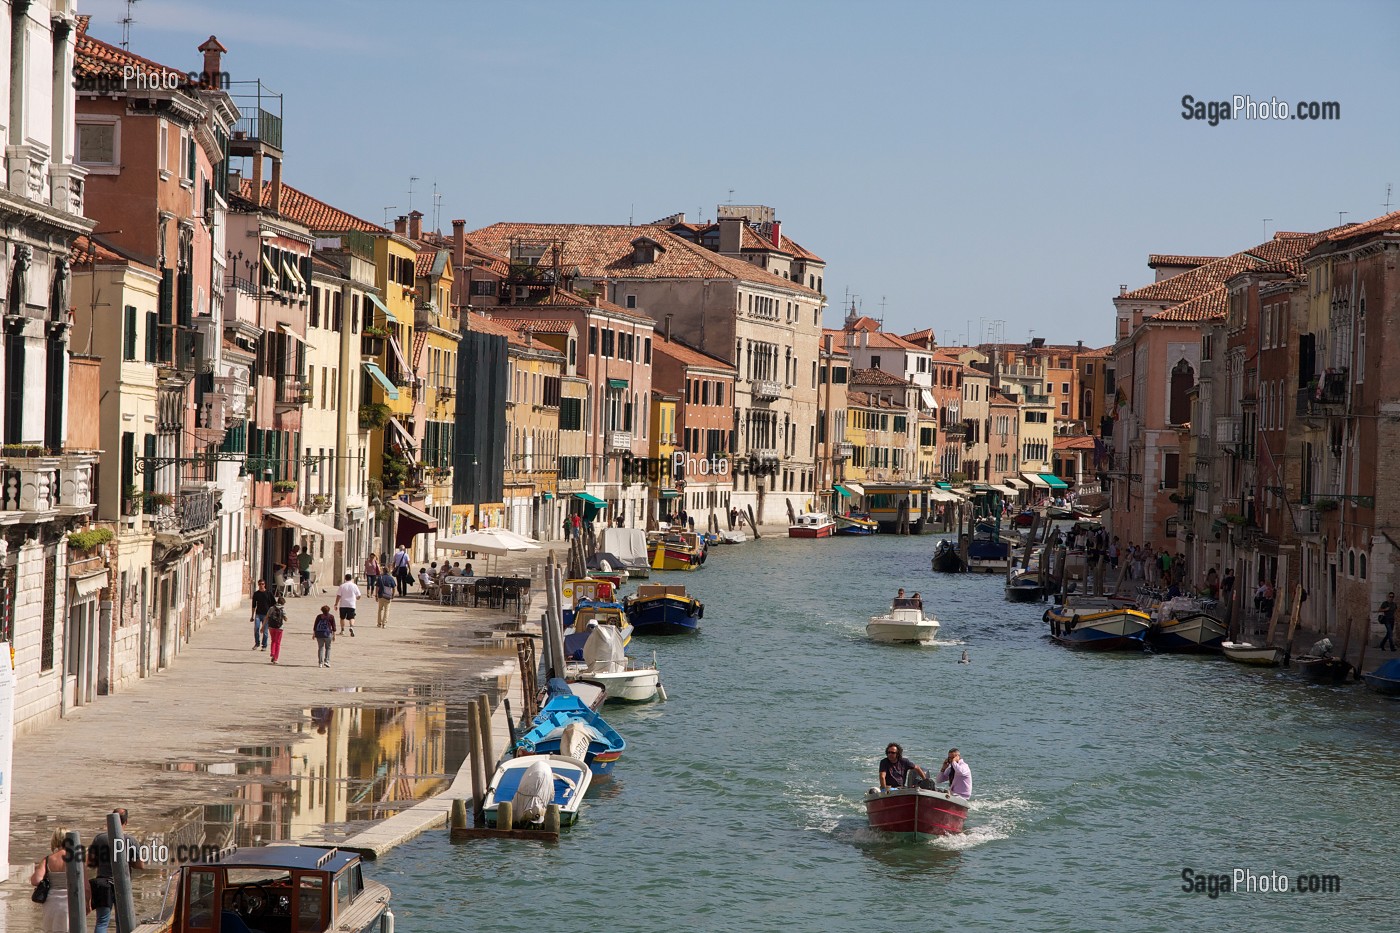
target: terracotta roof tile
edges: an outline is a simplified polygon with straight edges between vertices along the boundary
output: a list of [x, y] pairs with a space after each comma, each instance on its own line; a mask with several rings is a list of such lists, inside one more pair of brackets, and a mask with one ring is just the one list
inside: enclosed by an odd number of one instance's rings
[[1206, 294], [1239, 273], [1278, 261], [1300, 257], [1328, 235], [1330, 231], [1310, 234], [1278, 233], [1271, 239], [1249, 249], [1232, 254], [1116, 297], [1114, 300], [1164, 302], [1186, 302]]
[[1174, 254], [1149, 254], [1148, 265], [1151, 269], [1159, 266], [1178, 267], [1195, 267], [1202, 266], [1221, 258], [1217, 256], [1209, 256]]
[[668, 356], [688, 366], [697, 366], [715, 369], [720, 369], [732, 374], [737, 372], [736, 368], [727, 362], [702, 352], [674, 339], [668, 341], [663, 338], [653, 342], [653, 350], [655, 354]]
[[537, 300], [532, 300], [527, 307], [541, 306], [548, 307], [596, 308], [614, 314], [633, 318], [655, 324], [653, 318], [635, 309], [629, 309], [600, 298], [596, 303], [590, 298], [585, 298], [572, 291], [560, 288], [550, 290]]
[[[468, 238], [481, 247], [509, 257], [513, 242], [561, 243], [560, 265], [565, 269], [577, 269], [580, 277], [599, 279], [635, 279], [722, 278], [787, 289], [821, 301], [824, 295], [801, 284], [764, 271], [743, 260], [719, 255], [656, 225], [633, 226], [592, 224], [498, 223], [471, 233]], [[632, 242], [639, 237], [650, 238], [662, 247], [652, 262], [634, 263]]]
[[1330, 231], [1326, 239], [1331, 242], [1341, 242], [1364, 236], [1379, 234], [1400, 232], [1400, 211], [1395, 211], [1365, 222], [1346, 225]]
[[848, 331], [864, 331], [875, 332], [880, 330], [882, 322], [864, 315], [846, 320], [843, 330]]
[[896, 386], [906, 387], [910, 384], [904, 380], [882, 370], [874, 369], [855, 369], [850, 374], [849, 380], [850, 384], [871, 385]]
[[80, 16], [77, 21], [78, 31], [74, 47], [74, 76], [79, 79], [100, 77], [121, 80], [124, 68], [134, 68], [142, 75], [161, 81], [166, 76], [173, 76], [178, 87], [194, 87], [185, 70], [168, 67], [88, 35], [87, 30], [90, 20], [89, 16]]
[[435, 264], [438, 258], [439, 251], [437, 247], [419, 248], [415, 257], [415, 275], [419, 278], [427, 278], [432, 276]]
[[[388, 234], [386, 229], [357, 217], [284, 183], [281, 190], [280, 215], [305, 226], [315, 233], [340, 233], [348, 231], [357, 231], [374, 234]], [[242, 178], [236, 195], [245, 201], [254, 204], [252, 179]], [[263, 184], [264, 196], [261, 203], [266, 206], [270, 181]]]
[[491, 319], [478, 312], [469, 312], [462, 318], [465, 331], [490, 334], [506, 338], [509, 344], [522, 347], [526, 345], [523, 337], [514, 329], [503, 322]]
[[1072, 435], [1070, 436], [1056, 436], [1053, 443], [1054, 450], [1095, 450], [1095, 440], [1092, 436], [1082, 435]]
[[1216, 319], [1224, 316], [1227, 309], [1228, 289], [1222, 284], [1200, 295], [1158, 313], [1149, 318], [1147, 322], [1198, 322]]
[[926, 328], [912, 333], [903, 335], [903, 339], [909, 342], [922, 345], [927, 341], [935, 340], [935, 331], [931, 328]]
[[491, 318], [495, 322], [522, 334], [526, 331], [539, 334], [567, 334], [573, 331], [577, 331], [577, 325], [570, 321], [558, 319], [512, 318]]
[[95, 262], [110, 263], [129, 263], [134, 261], [85, 234], [77, 237], [70, 248], [70, 262], [76, 267], [86, 267]]

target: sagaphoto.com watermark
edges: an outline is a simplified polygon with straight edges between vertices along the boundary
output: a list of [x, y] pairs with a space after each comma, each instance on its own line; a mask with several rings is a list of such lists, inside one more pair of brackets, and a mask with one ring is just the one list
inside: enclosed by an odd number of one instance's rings
[[1341, 892], [1342, 877], [1337, 874], [1309, 872], [1292, 874], [1273, 870], [1260, 871], [1244, 868], [1235, 868], [1226, 872], [1204, 871], [1187, 867], [1181, 870], [1181, 890], [1186, 893], [1206, 895], [1210, 900], [1225, 895], [1244, 895], [1285, 893], [1300, 894], [1336, 894]]
[[1249, 95], [1236, 94], [1227, 100], [1204, 100], [1188, 94], [1181, 98], [1181, 115], [1184, 120], [1204, 122], [1214, 127], [1225, 121], [1333, 121], [1341, 119], [1341, 104], [1336, 101], [1300, 101], [1291, 103], [1272, 96], [1267, 100], [1254, 98]]

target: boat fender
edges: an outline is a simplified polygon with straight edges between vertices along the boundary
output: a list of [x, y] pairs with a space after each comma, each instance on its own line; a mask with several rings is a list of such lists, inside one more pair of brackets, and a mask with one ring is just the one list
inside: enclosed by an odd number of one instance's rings
[[663, 684], [658, 681], [657, 689], [661, 700], [664, 702], [668, 701], [668, 696]]
[[1074, 614], [1071, 619], [1067, 631], [1073, 631], [1078, 625], [1080, 621], [1080, 618], [1078, 614]]
[[1046, 623], [1050, 623], [1050, 610], [1048, 609], [1044, 611], [1042, 617], [1042, 621]]
[[381, 916], [380, 921], [379, 933], [394, 933], [395, 927], [395, 920], [394, 915], [391, 910], [386, 909]]
[[697, 613], [697, 605], [693, 602], [688, 605], [687, 610], [687, 617], [695, 617]]

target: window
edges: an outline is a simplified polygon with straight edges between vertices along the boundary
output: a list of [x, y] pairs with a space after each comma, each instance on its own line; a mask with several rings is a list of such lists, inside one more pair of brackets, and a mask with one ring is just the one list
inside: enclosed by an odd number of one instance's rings
[[871, 355], [871, 368], [876, 369], [881, 369], [881, 355]]
[[77, 123], [76, 161], [86, 166], [115, 167], [118, 162], [118, 123], [90, 123]]
[[720, 382], [715, 382], [715, 404], [718, 406], [724, 406], [724, 383]]
[[1025, 411], [1025, 423], [1047, 423], [1047, 412], [1043, 411]]
[[625, 295], [625, 307], [629, 309], [635, 309], [637, 306], [636, 296], [632, 294]]
[[1163, 477], [1162, 486], [1167, 489], [1176, 489], [1179, 485], [1179, 454], [1174, 452], [1164, 453], [1163, 462]]
[[598, 329], [596, 325], [590, 325], [589, 330], [589, 349], [588, 351], [590, 355], [596, 355], [598, 350]]
[[833, 366], [832, 373], [832, 384], [847, 384], [847, 367]]
[[644, 353], [642, 362], [645, 364], [651, 364], [652, 340], [650, 337], [644, 338]]
[[168, 147], [168, 127], [164, 120], [160, 120], [158, 128], [158, 169], [162, 172], [169, 172]]
[[133, 306], [127, 305], [124, 310], [124, 337], [123, 359], [127, 361], [135, 361], [137, 357], [137, 309]]

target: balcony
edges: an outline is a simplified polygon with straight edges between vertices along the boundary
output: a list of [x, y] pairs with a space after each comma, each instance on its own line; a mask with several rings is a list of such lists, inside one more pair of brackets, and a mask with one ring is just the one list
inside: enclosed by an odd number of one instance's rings
[[632, 447], [633, 434], [629, 431], [608, 431], [606, 437], [606, 449], [609, 451], [630, 451]]
[[761, 461], [777, 461], [779, 457], [779, 450], [770, 448], [756, 448], [751, 450], [751, 455], [757, 458]]
[[1234, 445], [1240, 443], [1241, 429], [1241, 418], [1233, 416], [1223, 416], [1216, 419], [1216, 438], [1217, 443]]
[[771, 380], [751, 380], [751, 395], [756, 400], [777, 400], [782, 396], [783, 388], [781, 383]]
[[217, 498], [215, 493], [206, 491], [184, 493], [176, 496], [172, 504], [157, 506], [151, 515], [155, 531], [159, 534], [178, 534], [184, 536], [196, 536], [210, 529], [217, 518]]
[[1320, 524], [1319, 513], [1313, 508], [1309, 506], [1301, 506], [1293, 510], [1292, 515], [1295, 532], [1301, 535], [1320, 535]]
[[946, 439], [951, 440], [961, 440], [965, 441], [969, 434], [967, 424], [958, 422], [946, 425], [942, 429]]
[[283, 140], [283, 126], [282, 95], [271, 91], [258, 80], [230, 82], [229, 94], [241, 115], [231, 134], [230, 150], [234, 155], [251, 156], [264, 154], [269, 150], [281, 153]]
[[[65, 515], [86, 515], [92, 508], [92, 477], [97, 455], [65, 454], [60, 456], [35, 456], [7, 457], [0, 478], [0, 523], [14, 520], [26, 522], [48, 519], [54, 513]], [[2, 513], [20, 513], [14, 516]]]
[[1051, 404], [1051, 397], [1047, 394], [1038, 394], [1026, 393], [1023, 398], [1023, 403], [1027, 405], [1047, 405]]
[[843, 442], [836, 445], [834, 453], [834, 458], [838, 460], [849, 460], [853, 454], [853, 445], [847, 442]]

